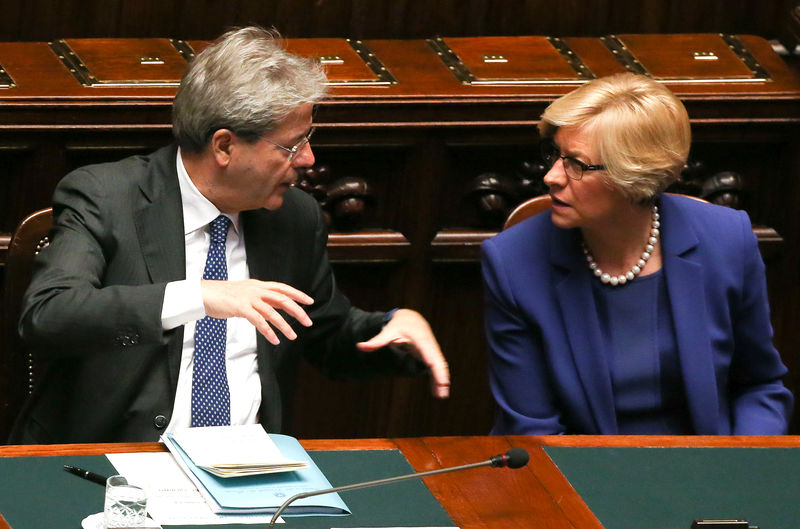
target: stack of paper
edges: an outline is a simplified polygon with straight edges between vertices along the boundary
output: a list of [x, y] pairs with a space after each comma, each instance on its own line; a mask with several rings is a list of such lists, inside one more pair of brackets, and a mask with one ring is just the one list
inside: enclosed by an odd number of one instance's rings
[[[304, 467], [292, 471], [265, 473], [229, 478], [222, 478], [212, 474], [195, 463], [178, 441], [184, 437], [184, 430], [162, 436], [162, 440], [186, 474], [194, 483], [214, 513], [226, 514], [261, 513], [274, 513], [289, 498], [295, 494], [332, 488], [328, 480], [296, 439], [284, 435], [270, 434], [267, 438], [284, 460], [306, 463]], [[246, 448], [233, 446], [244, 444], [252, 429], [258, 429], [267, 436], [260, 424], [246, 427], [236, 426], [205, 428], [194, 428], [190, 434], [199, 437], [198, 444], [208, 447], [212, 444], [219, 453], [235, 452]], [[283, 515], [345, 515], [351, 513], [338, 494], [330, 493], [297, 500], [289, 506]], [[224, 461], [229, 464], [233, 458], [229, 456], [221, 457], [217, 454], [209, 459], [214, 462]]]
[[193, 462], [197, 466], [217, 476], [225, 478], [290, 471], [309, 467], [307, 462], [292, 460], [285, 457], [259, 424], [250, 425], [215, 427], [186, 428], [175, 431], [171, 438]]

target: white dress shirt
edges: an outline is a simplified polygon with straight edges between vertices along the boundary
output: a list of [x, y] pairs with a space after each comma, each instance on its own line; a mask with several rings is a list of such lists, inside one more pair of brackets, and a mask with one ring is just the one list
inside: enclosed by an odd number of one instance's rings
[[[194, 348], [194, 333], [196, 321], [206, 316], [201, 291], [201, 282], [210, 243], [209, 224], [222, 213], [199, 192], [187, 173], [179, 149], [176, 162], [181, 195], [184, 223], [186, 280], [169, 283], [166, 288], [161, 320], [165, 330], [184, 325], [183, 344], [175, 401], [172, 416], [166, 431], [171, 432], [180, 427], [189, 427], [191, 423], [191, 395]], [[228, 318], [227, 323], [226, 356], [226, 369], [230, 394], [230, 417], [232, 425], [257, 423], [261, 399], [261, 385], [257, 370], [256, 341], [256, 328], [244, 318]], [[238, 214], [227, 216], [233, 221], [226, 240], [226, 255], [229, 281], [249, 279], [244, 240]]]

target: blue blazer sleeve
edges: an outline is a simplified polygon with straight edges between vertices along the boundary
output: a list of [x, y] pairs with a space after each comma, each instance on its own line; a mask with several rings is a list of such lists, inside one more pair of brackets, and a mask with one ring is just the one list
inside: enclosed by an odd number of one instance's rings
[[730, 367], [729, 393], [732, 433], [738, 435], [784, 434], [787, 430], [793, 402], [792, 394], [780, 381], [787, 372], [772, 341], [773, 335], [770, 318], [765, 269], [751, 225], [746, 214], [741, 212], [739, 227], [741, 236], [743, 272], [740, 295], [736, 297], [732, 309], [732, 327], [734, 335], [734, 351]]
[[482, 267], [485, 289], [485, 329], [489, 347], [489, 376], [491, 389], [498, 408], [492, 434], [518, 434], [543, 435], [564, 433], [566, 429], [561, 419], [561, 408], [554, 390], [552, 378], [546, 365], [542, 335], [535, 322], [526, 320], [518, 306], [514, 290], [506, 273], [506, 266], [517, 266], [515, 260], [503, 255], [493, 240], [487, 240], [482, 247]]

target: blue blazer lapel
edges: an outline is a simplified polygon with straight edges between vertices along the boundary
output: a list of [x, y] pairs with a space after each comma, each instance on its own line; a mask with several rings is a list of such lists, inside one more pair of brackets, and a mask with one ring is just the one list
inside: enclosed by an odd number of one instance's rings
[[661, 209], [662, 233], [662, 259], [673, 318], [681, 367], [689, 409], [696, 434], [714, 435], [718, 433], [717, 428], [709, 426], [718, 424], [719, 405], [711, 342], [706, 316], [705, 297], [701, 294], [704, 290], [704, 272], [702, 264], [695, 251], [699, 242], [688, 219], [676, 203], [676, 198], [665, 195], [662, 199]]
[[608, 434], [616, 434], [618, 431], [610, 373], [606, 359], [606, 352], [600, 349], [604, 343], [601, 334], [599, 319], [590, 283], [592, 276], [586, 273], [586, 264], [581, 253], [577, 250], [577, 230], [564, 230], [554, 227], [551, 242], [551, 263], [556, 268], [554, 286], [570, 347], [570, 351], [585, 393], [586, 400], [596, 422], [597, 433]]

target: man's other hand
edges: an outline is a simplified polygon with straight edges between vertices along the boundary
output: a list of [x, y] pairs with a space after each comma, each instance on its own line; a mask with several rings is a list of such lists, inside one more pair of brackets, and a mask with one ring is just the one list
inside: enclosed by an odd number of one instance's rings
[[388, 345], [398, 345], [406, 347], [429, 367], [432, 377], [432, 390], [435, 397], [442, 398], [449, 397], [450, 378], [448, 365], [427, 321], [418, 312], [407, 309], [399, 309], [394, 314], [391, 320], [383, 327], [382, 331], [370, 340], [357, 344], [362, 351], [372, 351]]
[[201, 286], [206, 315], [216, 318], [244, 317], [273, 345], [277, 345], [280, 341], [273, 327], [291, 341], [298, 336], [276, 309], [280, 309], [293, 317], [301, 324], [307, 327], [312, 325], [312, 321], [299, 304], [308, 305], [313, 304], [313, 299], [303, 292], [283, 283], [262, 281], [251, 279], [239, 281], [202, 280]]

